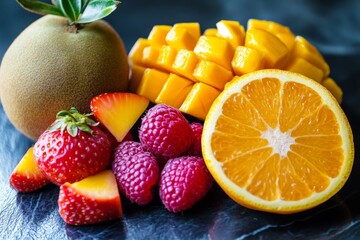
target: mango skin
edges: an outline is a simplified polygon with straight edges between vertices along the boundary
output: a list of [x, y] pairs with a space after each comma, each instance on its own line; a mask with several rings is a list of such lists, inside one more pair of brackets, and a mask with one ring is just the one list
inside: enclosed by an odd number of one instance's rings
[[12, 43], [5, 54], [0, 67], [0, 96], [4, 110], [12, 124], [22, 133], [31, 139], [36, 140], [43, 131], [47, 129], [55, 119], [56, 113], [60, 110], [75, 107], [82, 113], [90, 113], [90, 101], [92, 97], [104, 92], [127, 91], [129, 75], [129, 68], [126, 51], [122, 40], [115, 30], [107, 23], [101, 20], [86, 25], [75, 33], [68, 30], [66, 18], [48, 15], [40, 18], [25, 29]]

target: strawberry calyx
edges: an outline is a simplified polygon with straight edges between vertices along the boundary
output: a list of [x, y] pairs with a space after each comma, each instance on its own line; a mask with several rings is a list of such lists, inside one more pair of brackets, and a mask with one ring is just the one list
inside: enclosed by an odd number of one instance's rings
[[99, 125], [100, 124], [89, 117], [93, 114], [91, 113], [87, 114], [83, 114], [79, 113], [77, 109], [75, 107], [71, 107], [70, 110], [62, 110], [58, 112], [56, 116], [56, 120], [54, 122], [48, 129], [49, 131], [53, 131], [60, 130], [62, 134], [65, 129], [66, 129], [69, 134], [73, 137], [77, 135], [79, 130], [85, 132], [92, 134], [92, 130], [91, 127]]

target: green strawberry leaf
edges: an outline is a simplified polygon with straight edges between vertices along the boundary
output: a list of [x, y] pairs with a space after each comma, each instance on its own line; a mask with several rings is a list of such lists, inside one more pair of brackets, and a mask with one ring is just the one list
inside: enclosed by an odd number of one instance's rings
[[89, 118], [86, 119], [86, 124], [90, 126], [98, 126], [99, 124], [99, 122], [95, 122], [95, 121]]
[[78, 113], [78, 111], [75, 107], [71, 107], [69, 111], [71, 114], [76, 113]]
[[56, 116], [56, 118], [60, 118], [65, 116], [70, 114], [69, 113], [69, 112], [65, 110], [62, 110], [58, 112]]
[[63, 121], [57, 120], [47, 129], [50, 131], [54, 131], [58, 129], [61, 129], [63, 124]]
[[92, 134], [93, 130], [92, 131], [91, 126], [97, 126], [99, 123], [88, 117], [92, 115], [92, 113], [88, 114], [83, 114], [79, 113], [77, 109], [73, 107], [71, 107], [68, 111], [66, 110], [62, 110], [57, 113], [55, 122], [47, 129], [50, 131], [55, 131], [60, 130], [61, 133], [63, 133], [65, 129], [72, 137], [76, 137], [76, 134], [77, 136], [79, 130], [85, 132]]
[[114, 0], [90, 0], [90, 1], [87, 5], [83, 13], [78, 20], [77, 23], [87, 23], [95, 21], [103, 18], [107, 16], [113, 12], [121, 2]]
[[63, 134], [64, 130], [66, 129], [67, 125], [62, 123], [62, 125], [58, 128], [54, 130], [56, 130], [60, 129], [61, 134]]
[[80, 125], [78, 127], [81, 131], [91, 133], [92, 131], [92, 130], [88, 125], [84, 124]]
[[[16, 0], [22, 7], [29, 11], [43, 15], [50, 14], [60, 16], [64, 16], [64, 15], [60, 9], [56, 6], [38, 1], [28, 0]], [[57, 1], [59, 0], [54, 0]]]
[[73, 124], [69, 124], [66, 129], [69, 134], [73, 137], [77, 137], [76, 136], [78, 132], [78, 128], [77, 126]]

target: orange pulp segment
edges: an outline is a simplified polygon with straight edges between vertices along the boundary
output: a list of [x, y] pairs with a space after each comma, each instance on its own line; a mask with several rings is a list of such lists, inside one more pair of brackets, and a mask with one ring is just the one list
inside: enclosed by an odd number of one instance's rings
[[235, 78], [227, 84], [224, 90], [216, 99], [210, 109], [204, 123], [204, 129], [202, 137], [202, 150], [207, 167], [219, 185], [233, 200], [242, 205], [257, 210], [284, 214], [298, 212], [314, 207], [322, 203], [338, 192], [345, 183], [351, 171], [354, 157], [354, 145], [351, 129], [346, 117], [340, 106], [330, 92], [320, 84], [300, 74], [279, 70], [270, 69], [257, 71]]

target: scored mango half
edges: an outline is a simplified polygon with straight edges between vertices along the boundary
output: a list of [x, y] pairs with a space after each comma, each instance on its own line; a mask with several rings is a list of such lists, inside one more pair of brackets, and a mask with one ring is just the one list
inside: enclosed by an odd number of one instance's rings
[[154, 103], [164, 103], [178, 108], [183, 112], [204, 121], [210, 107], [215, 99], [222, 91], [227, 83], [231, 81], [234, 77], [239, 76], [262, 69], [270, 68], [281, 69], [298, 73], [308, 77], [320, 83], [332, 93], [341, 104], [343, 92], [340, 87], [330, 76], [330, 69], [328, 64], [317, 48], [302, 36], [297, 36], [286, 26], [275, 22], [255, 19], [250, 19], [247, 23], [247, 30], [238, 21], [222, 20], [216, 23], [216, 27], [207, 29], [201, 34], [200, 24], [195, 22], [177, 23], [173, 25], [154, 25], [147, 38], [139, 38], [135, 43], [129, 53], [129, 61], [132, 67], [132, 72], [130, 80], [130, 91], [146, 97]]

